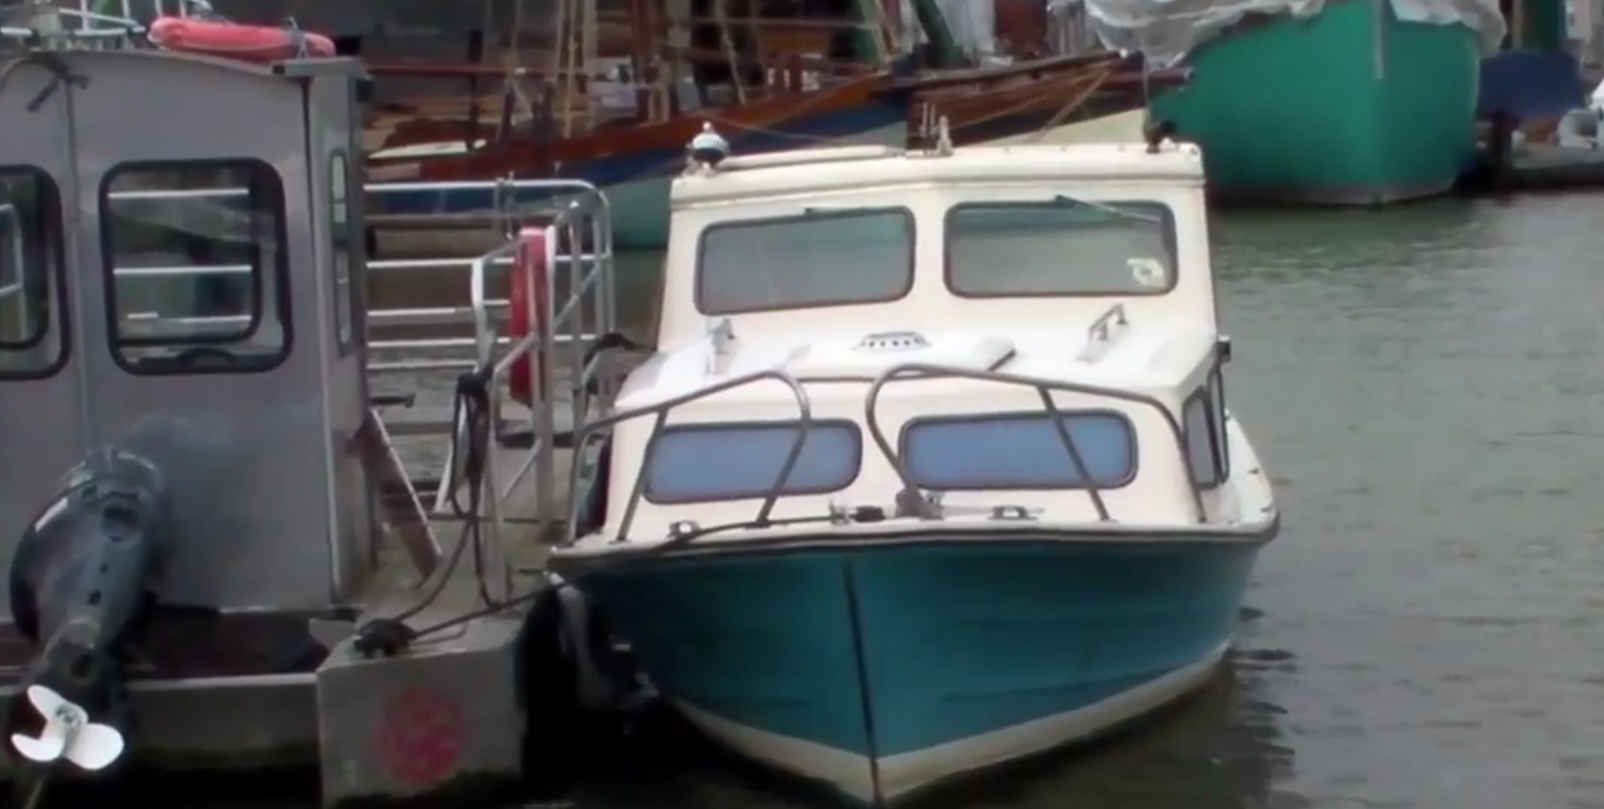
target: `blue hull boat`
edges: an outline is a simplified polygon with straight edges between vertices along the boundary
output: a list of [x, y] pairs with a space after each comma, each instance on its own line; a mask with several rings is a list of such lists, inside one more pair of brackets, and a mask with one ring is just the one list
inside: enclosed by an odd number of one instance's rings
[[629, 640], [658, 687], [707, 733], [745, 754], [872, 804], [898, 798], [944, 777], [1084, 739], [1180, 696], [1205, 681], [1228, 645], [1260, 542], [1196, 538], [1157, 542], [1115, 535], [1102, 537], [874, 538], [859, 545], [693, 555], [611, 567], [584, 577], [581, 585]]

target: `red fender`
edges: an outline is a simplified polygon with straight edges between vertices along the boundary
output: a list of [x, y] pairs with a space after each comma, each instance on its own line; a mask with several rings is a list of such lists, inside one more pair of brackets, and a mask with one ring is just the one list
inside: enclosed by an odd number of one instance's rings
[[[540, 332], [549, 309], [548, 293], [549, 287], [547, 260], [547, 231], [542, 228], [524, 228], [517, 235], [518, 244], [509, 276], [508, 296], [510, 309], [507, 324], [507, 336], [515, 341], [529, 334]], [[543, 358], [538, 352], [544, 347], [537, 344], [535, 356], [521, 355], [509, 369], [508, 383], [510, 398], [527, 406], [531, 404], [530, 390], [538, 397], [545, 388], [546, 370]]]
[[[157, 19], [150, 25], [147, 36], [152, 43], [167, 50], [182, 51], [255, 62], [276, 62], [294, 58], [299, 54], [295, 33], [283, 27], [245, 25], [187, 17], [164, 16]], [[334, 43], [328, 37], [304, 31], [298, 34], [304, 42], [307, 55], [314, 57], [332, 57], [336, 55]]]

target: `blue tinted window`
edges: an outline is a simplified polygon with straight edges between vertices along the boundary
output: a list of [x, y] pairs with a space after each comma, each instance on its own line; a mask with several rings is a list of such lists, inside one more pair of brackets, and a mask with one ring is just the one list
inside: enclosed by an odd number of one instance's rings
[[[941, 490], [988, 489], [1054, 489], [1087, 487], [1047, 412], [1036, 414], [1014, 414], [922, 419], [911, 423], [903, 432], [901, 456], [916, 486]], [[1130, 423], [1116, 412], [1083, 412], [1059, 413], [1095, 487], [1112, 488], [1125, 485], [1135, 476], [1136, 442]]]
[[[681, 503], [766, 497], [777, 481], [798, 435], [798, 422], [788, 421], [715, 426], [689, 425], [665, 428], [658, 438], [647, 471], [646, 499], [658, 503]], [[846, 421], [814, 421], [807, 432], [803, 447], [782, 491], [788, 495], [828, 493], [842, 489], [855, 480], [861, 464], [862, 438], [856, 425]]]

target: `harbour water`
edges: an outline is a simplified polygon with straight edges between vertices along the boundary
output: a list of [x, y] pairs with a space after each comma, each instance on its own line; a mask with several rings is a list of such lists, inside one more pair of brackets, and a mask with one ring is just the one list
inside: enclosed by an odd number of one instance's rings
[[[1604, 806], [1604, 637], [1594, 623], [1604, 612], [1604, 325], [1604, 232], [1591, 197], [1545, 196], [1507, 201], [1447, 201], [1374, 212], [1232, 213], [1214, 224], [1224, 318], [1237, 350], [1227, 381], [1230, 404], [1248, 426], [1277, 483], [1285, 515], [1283, 535], [1265, 552], [1242, 619], [1240, 646], [1213, 688], [1174, 713], [1109, 743], [1063, 755], [932, 802], [943, 809], [1302, 809], [1579, 809]], [[734, 769], [680, 729], [653, 727], [617, 750], [564, 803], [583, 809], [788, 809], [822, 805]], [[627, 317], [638, 323], [650, 314], [656, 256], [635, 256], [620, 271]]]

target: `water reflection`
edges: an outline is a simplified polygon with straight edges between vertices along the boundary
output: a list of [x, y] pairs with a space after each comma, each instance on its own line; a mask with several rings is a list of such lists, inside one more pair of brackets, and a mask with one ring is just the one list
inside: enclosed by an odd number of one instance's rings
[[1254, 652], [1234, 654], [1207, 688], [1175, 709], [1102, 744], [1049, 756], [1032, 767], [977, 783], [972, 789], [934, 798], [925, 804], [933, 809], [984, 807], [991, 809], [1054, 809], [1071, 804], [1088, 809], [1142, 809], [1183, 806], [1192, 809], [1247, 809], [1265, 806], [1277, 780], [1292, 768], [1293, 751], [1280, 743], [1277, 722], [1284, 712], [1269, 699]]

